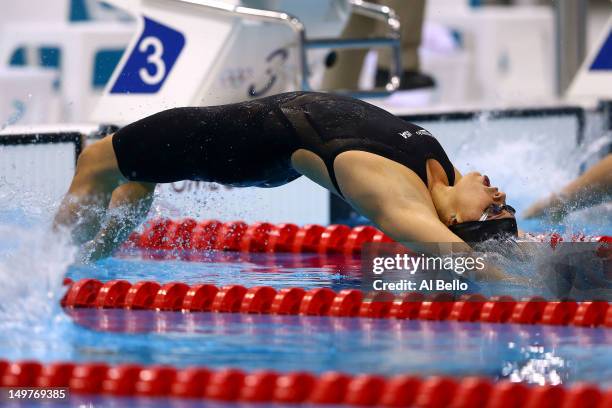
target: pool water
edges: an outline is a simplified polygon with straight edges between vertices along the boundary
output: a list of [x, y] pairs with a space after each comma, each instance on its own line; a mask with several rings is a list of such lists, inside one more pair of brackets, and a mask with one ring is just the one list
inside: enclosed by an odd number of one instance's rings
[[[239, 284], [249, 287], [260, 285], [309, 288], [330, 287], [336, 291], [359, 286], [361, 279], [359, 258], [310, 254], [271, 254], [144, 252], [121, 252], [116, 256], [88, 265], [74, 264], [74, 250], [46, 232], [48, 226], [30, 214], [14, 211], [1, 213], [0, 242], [0, 314], [2, 325], [0, 332], [0, 359], [35, 359], [48, 362], [61, 360], [150, 363], [160, 363], [181, 366], [200, 364], [216, 367], [236, 367], [244, 369], [268, 368], [283, 371], [300, 369], [315, 371], [338, 370], [352, 373], [367, 372], [386, 374], [400, 373], [465, 375], [476, 374], [496, 379], [507, 378], [537, 383], [566, 383], [590, 381], [607, 386], [612, 385], [612, 330], [588, 328], [383, 320], [351, 318], [256, 316], [202, 313], [186, 314], [168, 312], [73, 310], [67, 313], [57, 306], [64, 290], [61, 283], [64, 275], [74, 279], [95, 278], [105, 281], [121, 278], [131, 281], [152, 280], [161, 282], [212, 283], [216, 285]], [[518, 298], [543, 294], [541, 287], [478, 282], [478, 290], [486, 295], [505, 294]]]
[[[35, 359], [47, 362], [62, 360], [116, 363], [167, 364], [179, 367], [198, 364], [214, 367], [235, 367], [247, 370], [267, 368], [281, 371], [302, 370], [317, 372], [336, 370], [351, 373], [376, 373], [383, 374], [412, 373], [420, 375], [445, 374], [453, 376], [480, 375], [495, 379], [505, 378], [539, 384], [556, 384], [589, 381], [605, 386], [612, 386], [612, 330], [587, 328], [374, 319], [289, 316], [263, 316], [238, 314], [192, 313], [81, 309], [62, 311], [58, 309], [36, 329], [35, 337], [27, 327], [0, 331], [0, 358], [13, 360]], [[357, 286], [360, 282], [358, 258], [311, 255], [256, 255], [221, 253], [180, 254], [169, 252], [130, 252], [89, 265], [69, 266], [67, 275], [73, 279], [96, 278], [105, 281], [118, 278], [130, 280], [180, 281], [188, 283], [241, 284], [246, 286], [267, 285], [275, 287], [330, 287], [336, 290]], [[515, 296], [538, 294], [537, 288], [515, 287]], [[495, 291], [494, 284], [480, 283], [481, 289]], [[508, 291], [507, 285], [499, 289]]]
[[323, 257], [316, 254], [246, 254], [211, 251], [207, 252], [183, 252], [179, 253], [167, 251], [152, 252], [142, 251], [134, 251], [100, 261], [92, 265], [76, 265], [69, 268], [67, 276], [75, 280], [85, 278], [94, 278], [102, 280], [123, 279], [133, 282], [144, 280], [153, 280], [159, 282], [181, 281], [188, 284], [209, 283], [219, 286], [230, 284], [239, 284], [247, 287], [264, 285], [277, 288], [292, 287], [312, 288], [327, 287], [337, 290], [357, 287], [360, 283], [360, 259], [356, 257], [332, 256]]
[[[237, 367], [245, 370], [270, 369], [283, 372], [304, 370], [318, 373], [334, 370], [350, 373], [374, 373], [386, 375], [408, 373], [420, 375], [443, 374], [454, 376], [478, 375], [495, 379], [506, 378], [539, 384], [565, 384], [580, 381], [589, 381], [605, 386], [612, 386], [612, 354], [609, 330], [586, 328], [415, 321], [384, 319], [343, 318], [202, 313], [188, 314], [165, 312], [80, 309], [68, 311], [72, 323], [66, 323], [61, 341], [50, 345], [45, 355], [37, 355], [35, 350], [0, 347], [1, 356], [12, 359], [38, 358], [44, 361], [68, 360], [81, 362], [102, 361], [109, 363], [166, 364], [178, 367], [201, 365], [212, 367]], [[4, 339], [8, 334], [1, 334], [2, 344], [15, 344], [15, 339]]]
[[[161, 283], [180, 281], [190, 285], [204, 283], [220, 286], [235, 284], [247, 287], [270, 286], [276, 289], [299, 287], [307, 289], [326, 287], [338, 292], [343, 289], [359, 288], [367, 292], [372, 290], [371, 280], [364, 279], [363, 271], [372, 267], [358, 256], [305, 254], [288, 254], [234, 253], [214, 251], [174, 251], [122, 250], [114, 257], [88, 265], [73, 265], [69, 267], [66, 276], [74, 280], [93, 278], [103, 281], [122, 279], [132, 282], [151, 280]], [[469, 285], [467, 290], [458, 294], [478, 293], [486, 297], [499, 296], [512, 296], [517, 299], [537, 296], [552, 300], [571, 295], [575, 300], [593, 300], [593, 293], [584, 289], [601, 290], [608, 289], [604, 299], [612, 298], [612, 279], [608, 278], [608, 285], [596, 280], [601, 277], [600, 259], [593, 255], [582, 257], [582, 264], [573, 265], [572, 271], [578, 276], [583, 277], [581, 291], [569, 283], [559, 290], [559, 282], [563, 283], [562, 277], [571, 273], [557, 274], [558, 279], [551, 279], [554, 273], [541, 266], [563, 261], [561, 248], [566, 248], [565, 244], [559, 244], [554, 251], [548, 243], [525, 243], [523, 248], [510, 248], [510, 252], [493, 257], [490, 253], [487, 259], [515, 278], [522, 278], [525, 282], [504, 281], [498, 282], [485, 282], [474, 279], [463, 279]], [[598, 244], [594, 243], [571, 244], [572, 256], [577, 257], [577, 250], [593, 254]]]
[[[569, 384], [585, 381], [612, 388], [612, 329], [593, 328], [347, 318], [163, 312], [83, 309], [63, 311], [58, 305], [64, 291], [63, 278], [125, 279], [131, 281], [152, 280], [160, 282], [211, 283], [219, 286], [228, 285], [317, 288], [328, 287], [335, 291], [361, 285], [360, 259], [351, 257], [314, 255], [146, 252], [124, 252], [91, 265], [79, 265], [74, 262], [76, 251], [61, 238], [48, 233], [49, 219], [54, 210], [47, 205], [29, 204], [21, 209], [13, 199], [0, 197], [0, 359], [121, 363], [166, 364], [174, 366], [203, 365], [216, 368], [229, 367], [244, 369], [306, 370], [318, 373], [330, 370], [361, 373], [468, 376], [473, 375], [537, 384]], [[580, 160], [564, 151], [543, 156], [541, 143], [557, 144], [544, 134], [524, 131], [487, 143], [489, 135], [466, 134], [451, 155], [463, 170], [486, 170], [492, 181], [508, 193], [509, 202], [521, 212], [532, 202], [559, 188], [576, 175]], [[531, 232], [598, 235], [612, 235], [612, 209], [609, 204], [571, 214], [563, 223], [519, 220], [519, 228]], [[528, 271], [520, 271], [521, 276], [533, 279], [529, 285], [474, 282], [473, 289], [487, 296], [510, 295], [516, 298], [548, 295], [546, 285]], [[191, 402], [141, 398], [134, 400], [74, 396], [72, 406], [196, 406]], [[207, 401], [207, 406], [234, 406]], [[354, 218], [351, 222], [361, 224], [368, 220]], [[210, 207], [200, 210], [210, 214]]]

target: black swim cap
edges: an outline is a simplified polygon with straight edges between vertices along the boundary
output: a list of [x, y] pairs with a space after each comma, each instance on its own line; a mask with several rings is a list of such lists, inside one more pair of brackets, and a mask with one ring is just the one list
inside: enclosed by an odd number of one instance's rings
[[504, 218], [492, 220], [467, 222], [449, 226], [449, 229], [467, 243], [479, 243], [491, 239], [503, 239], [509, 237], [518, 237], [518, 231], [517, 224], [515, 218]]

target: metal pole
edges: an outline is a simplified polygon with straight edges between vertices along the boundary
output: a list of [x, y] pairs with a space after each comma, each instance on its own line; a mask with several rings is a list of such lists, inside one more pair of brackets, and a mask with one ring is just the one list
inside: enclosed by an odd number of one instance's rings
[[587, 0], [553, 0], [555, 8], [556, 61], [556, 91], [559, 96], [563, 95], [570, 84], [573, 78], [578, 71], [585, 57], [586, 39]]

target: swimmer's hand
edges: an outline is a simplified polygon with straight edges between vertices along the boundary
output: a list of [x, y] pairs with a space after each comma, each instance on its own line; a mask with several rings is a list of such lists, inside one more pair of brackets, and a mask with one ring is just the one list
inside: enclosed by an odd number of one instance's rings
[[540, 218], [547, 218], [553, 221], [561, 221], [567, 214], [566, 202], [560, 195], [554, 194], [535, 203], [523, 212], [523, 217], [527, 219]]

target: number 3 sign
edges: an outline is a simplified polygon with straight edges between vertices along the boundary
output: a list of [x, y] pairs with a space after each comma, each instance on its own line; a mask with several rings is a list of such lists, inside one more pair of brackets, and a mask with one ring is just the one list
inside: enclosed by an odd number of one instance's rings
[[111, 93], [156, 93], [160, 89], [176, 61], [185, 44], [185, 37], [180, 32], [145, 17], [143, 32], [122, 70], [111, 89]]

